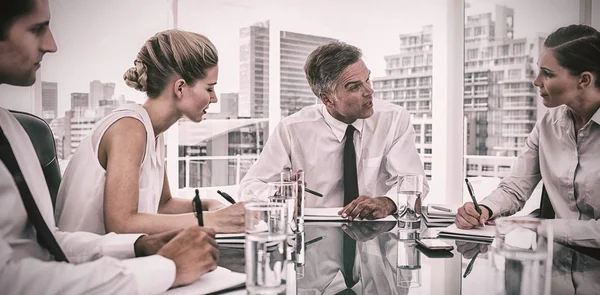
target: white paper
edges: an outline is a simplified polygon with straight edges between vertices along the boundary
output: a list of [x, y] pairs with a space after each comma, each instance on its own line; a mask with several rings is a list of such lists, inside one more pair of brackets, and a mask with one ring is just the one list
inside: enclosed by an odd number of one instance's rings
[[[304, 221], [349, 221], [345, 218], [343, 218], [337, 213], [342, 210], [342, 207], [332, 207], [330, 208], [305, 208], [304, 214], [305, 214]], [[374, 220], [368, 220], [356, 219], [352, 221], [397, 221], [396, 217], [392, 216], [393, 215], [389, 215], [383, 218]]]
[[185, 286], [169, 290], [165, 294], [171, 295], [176, 294], [208, 294], [240, 285], [245, 283], [246, 279], [246, 274], [233, 272], [228, 269], [221, 267], [217, 267], [217, 269], [202, 276], [199, 280], [192, 284]]

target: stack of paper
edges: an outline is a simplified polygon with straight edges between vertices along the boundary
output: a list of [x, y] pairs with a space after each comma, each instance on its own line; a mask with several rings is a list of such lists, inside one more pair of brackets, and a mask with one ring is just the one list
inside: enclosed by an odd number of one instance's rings
[[459, 229], [454, 223], [438, 233], [438, 237], [449, 238], [453, 239], [470, 241], [483, 242], [487, 242], [491, 243], [495, 236], [495, 226], [491, 226], [479, 227], [467, 230]]
[[245, 240], [245, 233], [235, 233], [231, 234], [216, 234], [215, 238], [217, 242], [217, 243], [220, 247], [237, 248], [244, 248]]
[[422, 207], [422, 215], [424, 220], [427, 227], [446, 227], [454, 223], [457, 212], [456, 206], [452, 206], [436, 204], [431, 204]]
[[192, 284], [187, 286], [175, 288], [163, 293], [172, 295], [177, 294], [209, 294], [218, 292], [219, 294], [228, 290], [236, 290], [245, 286], [246, 274], [233, 272], [228, 269], [221, 267], [217, 267], [217, 269], [202, 276], [199, 280]]
[[[305, 215], [304, 217], [305, 221], [349, 221], [345, 218], [343, 218], [337, 213], [342, 210], [342, 207], [332, 207], [330, 208], [305, 208]], [[396, 217], [391, 215], [387, 215], [389, 216], [379, 219], [372, 221], [397, 221]], [[368, 220], [362, 220], [358, 219], [352, 221], [370, 221]]]

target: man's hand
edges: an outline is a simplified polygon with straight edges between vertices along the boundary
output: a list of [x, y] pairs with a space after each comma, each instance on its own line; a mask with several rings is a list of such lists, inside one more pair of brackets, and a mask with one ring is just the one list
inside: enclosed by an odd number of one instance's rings
[[189, 284], [196, 281], [204, 274], [215, 269], [220, 255], [215, 238], [215, 231], [211, 229], [197, 226], [192, 226], [182, 231], [160, 249], [157, 254], [173, 260], [176, 266], [176, 278], [173, 287]]
[[372, 239], [382, 233], [387, 232], [391, 230], [396, 226], [397, 222], [393, 221], [380, 221], [376, 222], [365, 222], [351, 223], [342, 225], [342, 228], [346, 234], [348, 234], [353, 240], [364, 242]]
[[482, 214], [480, 215], [476, 210], [472, 202], [468, 202], [458, 209], [458, 213], [455, 218], [455, 222], [458, 228], [463, 229], [471, 229], [475, 227], [483, 225], [487, 222], [490, 217], [489, 214], [489, 210], [483, 206], [478, 206], [481, 210]]
[[134, 244], [135, 256], [140, 257], [152, 255], [156, 254], [160, 248], [161, 248], [184, 229], [176, 229], [158, 234], [148, 235], [144, 235], [139, 238]]
[[468, 242], [460, 241], [456, 241], [457, 251], [462, 254], [463, 257], [467, 259], [471, 259], [475, 254], [482, 253], [486, 253], [488, 250], [490, 245], [481, 243]]
[[239, 233], [244, 232], [245, 228], [245, 211], [244, 206], [245, 202], [238, 202], [225, 208], [214, 211], [204, 212], [204, 220], [205, 226], [211, 228], [215, 229], [219, 233]]
[[386, 217], [396, 211], [396, 204], [389, 198], [384, 196], [373, 198], [362, 195], [347, 205], [337, 213], [344, 218], [346, 218], [350, 221], [357, 218], [372, 220]]

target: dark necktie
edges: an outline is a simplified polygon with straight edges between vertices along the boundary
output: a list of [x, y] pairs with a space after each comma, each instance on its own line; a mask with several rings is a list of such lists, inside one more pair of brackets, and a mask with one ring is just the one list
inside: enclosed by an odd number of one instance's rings
[[16, 183], [25, 208], [28, 216], [28, 220], [32, 223], [37, 233], [38, 243], [49, 251], [53, 256], [56, 261], [63, 262], [69, 262], [44, 220], [33, 198], [9, 143], [2, 129], [0, 127], [0, 159], [11, 173]]
[[[348, 125], [347, 129], [345, 133], [346, 140], [344, 148], [343, 160], [344, 178], [344, 207], [359, 196], [358, 186], [355, 149], [354, 147], [353, 136], [355, 129], [352, 125]], [[345, 233], [344, 232], [343, 243], [344, 278], [347, 288], [352, 288], [356, 283], [353, 277], [353, 270], [356, 251], [356, 241]]]
[[352, 125], [348, 125], [345, 135], [346, 139], [344, 148], [343, 159], [343, 167], [344, 171], [343, 175], [344, 189], [344, 206], [348, 205], [352, 201], [357, 198], [359, 193], [358, 188], [357, 172], [356, 163], [356, 157], [354, 145], [353, 140], [353, 136], [355, 129]]

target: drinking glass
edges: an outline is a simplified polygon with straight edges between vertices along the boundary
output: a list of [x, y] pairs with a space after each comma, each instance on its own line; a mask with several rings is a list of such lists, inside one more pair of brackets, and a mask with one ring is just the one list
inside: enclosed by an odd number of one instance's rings
[[509, 217], [496, 219], [496, 232], [495, 249], [493, 261], [495, 268], [498, 272], [497, 281], [497, 294], [550, 294], [553, 248], [553, 228], [549, 222], [541, 219], [525, 217]]
[[280, 173], [280, 182], [292, 182], [296, 181], [298, 185], [297, 190], [297, 231], [303, 231], [304, 227], [304, 219], [305, 197], [305, 176], [304, 171], [291, 172], [291, 170], [287, 170]]
[[298, 231], [297, 216], [298, 211], [296, 204], [297, 198], [298, 186], [297, 182], [271, 182], [267, 184], [267, 194], [269, 202], [273, 203], [277, 203], [284, 204], [287, 210], [288, 226], [287, 234], [292, 235]]
[[286, 235], [288, 224], [287, 213], [287, 209], [284, 204], [259, 202], [245, 204], [245, 228], [246, 232], [245, 249], [245, 255], [246, 261], [245, 268], [247, 276], [246, 280], [246, 284], [249, 291], [257, 293], [265, 292], [272, 293], [276, 293], [281, 292], [286, 289], [285, 279], [286, 277]]
[[421, 195], [423, 192], [423, 175], [417, 174], [406, 174], [402, 175], [398, 175], [397, 184], [397, 203], [399, 220], [406, 221], [420, 221], [421, 211]]

